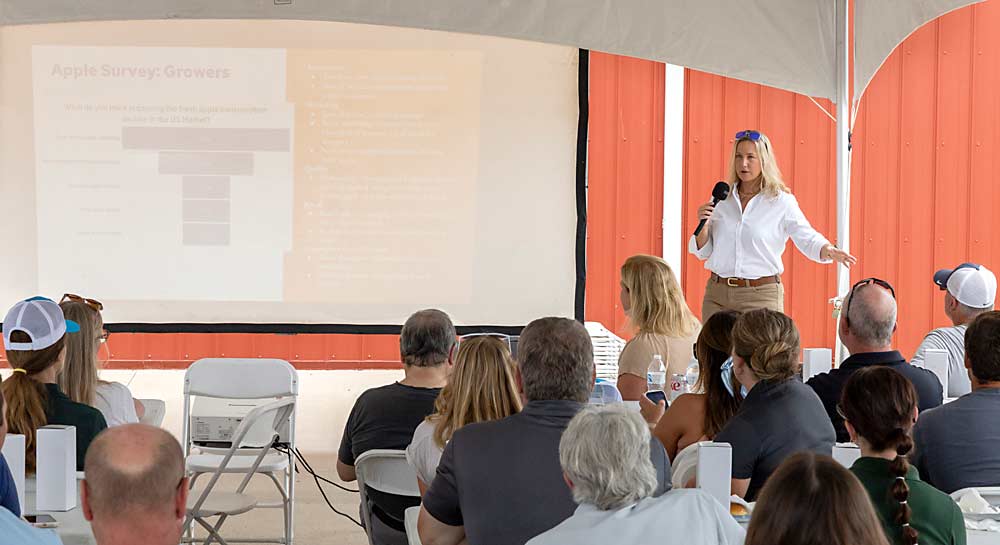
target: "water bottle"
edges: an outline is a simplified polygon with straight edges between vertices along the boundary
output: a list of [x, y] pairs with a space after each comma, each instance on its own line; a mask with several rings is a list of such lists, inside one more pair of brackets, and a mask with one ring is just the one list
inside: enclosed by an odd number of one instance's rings
[[647, 370], [647, 391], [659, 390], [663, 392], [666, 381], [666, 367], [660, 354], [655, 354]]
[[700, 375], [700, 368], [698, 360], [696, 358], [692, 358], [686, 370], [685, 376], [688, 392], [694, 392]]

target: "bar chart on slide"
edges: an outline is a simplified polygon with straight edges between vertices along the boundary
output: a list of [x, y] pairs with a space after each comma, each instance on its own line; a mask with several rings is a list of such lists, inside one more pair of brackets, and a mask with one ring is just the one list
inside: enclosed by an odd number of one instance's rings
[[[57, 290], [80, 281], [112, 298], [140, 298], [145, 284], [157, 283], [177, 299], [210, 300], [222, 295], [235, 300], [281, 300], [284, 254], [290, 249], [293, 182], [292, 145], [295, 106], [286, 100], [284, 49], [241, 50], [172, 48], [36, 46], [33, 50], [35, 104], [36, 191], [40, 202], [58, 203], [38, 209], [39, 263], [40, 287]], [[67, 63], [120, 67], [104, 78], [100, 69], [93, 77], [65, 78]], [[85, 278], [62, 264], [62, 257], [70, 246], [83, 255]], [[197, 270], [198, 284], [180, 289], [172, 279]], [[115, 281], [101, 271], [115, 269]], [[182, 73], [177, 66], [195, 67]], [[162, 74], [189, 74], [182, 78]]]
[[140, 150], [156, 152], [158, 175], [181, 177], [181, 202], [182, 244], [189, 246], [227, 246], [231, 242], [232, 184], [241, 177], [254, 176], [254, 152], [291, 152], [291, 135], [288, 129], [161, 127], [128, 126], [122, 128], [122, 149], [127, 150]]

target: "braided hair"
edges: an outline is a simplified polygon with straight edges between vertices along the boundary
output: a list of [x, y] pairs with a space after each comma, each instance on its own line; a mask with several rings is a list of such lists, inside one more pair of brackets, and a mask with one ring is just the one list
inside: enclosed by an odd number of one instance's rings
[[899, 504], [891, 522], [901, 529], [903, 545], [916, 545], [920, 534], [911, 525], [912, 510], [908, 504], [909, 492], [906, 476], [909, 470], [907, 455], [914, 447], [910, 432], [914, 424], [913, 415], [917, 405], [917, 395], [911, 382], [900, 373], [887, 367], [874, 366], [856, 371], [846, 382], [841, 397], [840, 408], [845, 418], [862, 438], [866, 440], [874, 451], [895, 450], [896, 454], [888, 469], [894, 478], [887, 492], [887, 497]]

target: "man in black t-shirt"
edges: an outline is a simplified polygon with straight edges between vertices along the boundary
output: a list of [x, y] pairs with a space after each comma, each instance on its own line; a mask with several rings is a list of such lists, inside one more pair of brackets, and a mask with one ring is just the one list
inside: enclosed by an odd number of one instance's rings
[[[368, 390], [357, 399], [346, 424], [338, 453], [337, 472], [341, 479], [348, 482], [356, 480], [355, 461], [364, 452], [374, 449], [405, 449], [410, 442], [414, 431], [423, 419], [434, 411], [434, 403], [441, 388], [446, 384], [456, 332], [451, 320], [444, 312], [437, 310], [422, 310], [412, 315], [403, 326], [400, 338], [400, 351], [406, 377], [402, 381]], [[371, 502], [372, 528], [367, 529], [376, 544], [407, 544], [403, 522], [405, 508], [419, 504], [419, 499], [393, 495], [369, 489], [365, 492]]]
[[872, 277], [855, 284], [845, 300], [838, 331], [840, 339], [851, 355], [836, 369], [815, 376], [805, 383], [812, 388], [820, 398], [835, 429], [838, 443], [851, 441], [837, 408], [843, 387], [849, 377], [859, 369], [874, 365], [878, 365], [894, 369], [910, 380], [917, 393], [919, 411], [941, 406], [943, 399], [943, 389], [937, 377], [929, 370], [910, 365], [898, 351], [892, 349], [892, 336], [896, 329], [897, 306], [894, 291], [889, 283]]

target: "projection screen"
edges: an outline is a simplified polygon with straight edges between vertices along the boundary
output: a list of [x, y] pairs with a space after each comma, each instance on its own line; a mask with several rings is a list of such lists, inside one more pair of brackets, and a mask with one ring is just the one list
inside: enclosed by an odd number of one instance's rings
[[415, 309], [435, 307], [448, 311], [458, 324], [522, 325], [541, 315], [574, 316], [577, 247], [577, 148], [579, 52], [573, 48], [481, 36], [342, 23], [290, 21], [180, 21], [166, 20], [14, 26], [0, 28], [0, 219], [6, 247], [0, 297], [5, 308], [20, 298], [40, 294], [56, 298], [67, 291], [104, 301], [106, 322], [238, 324], [399, 324]]

